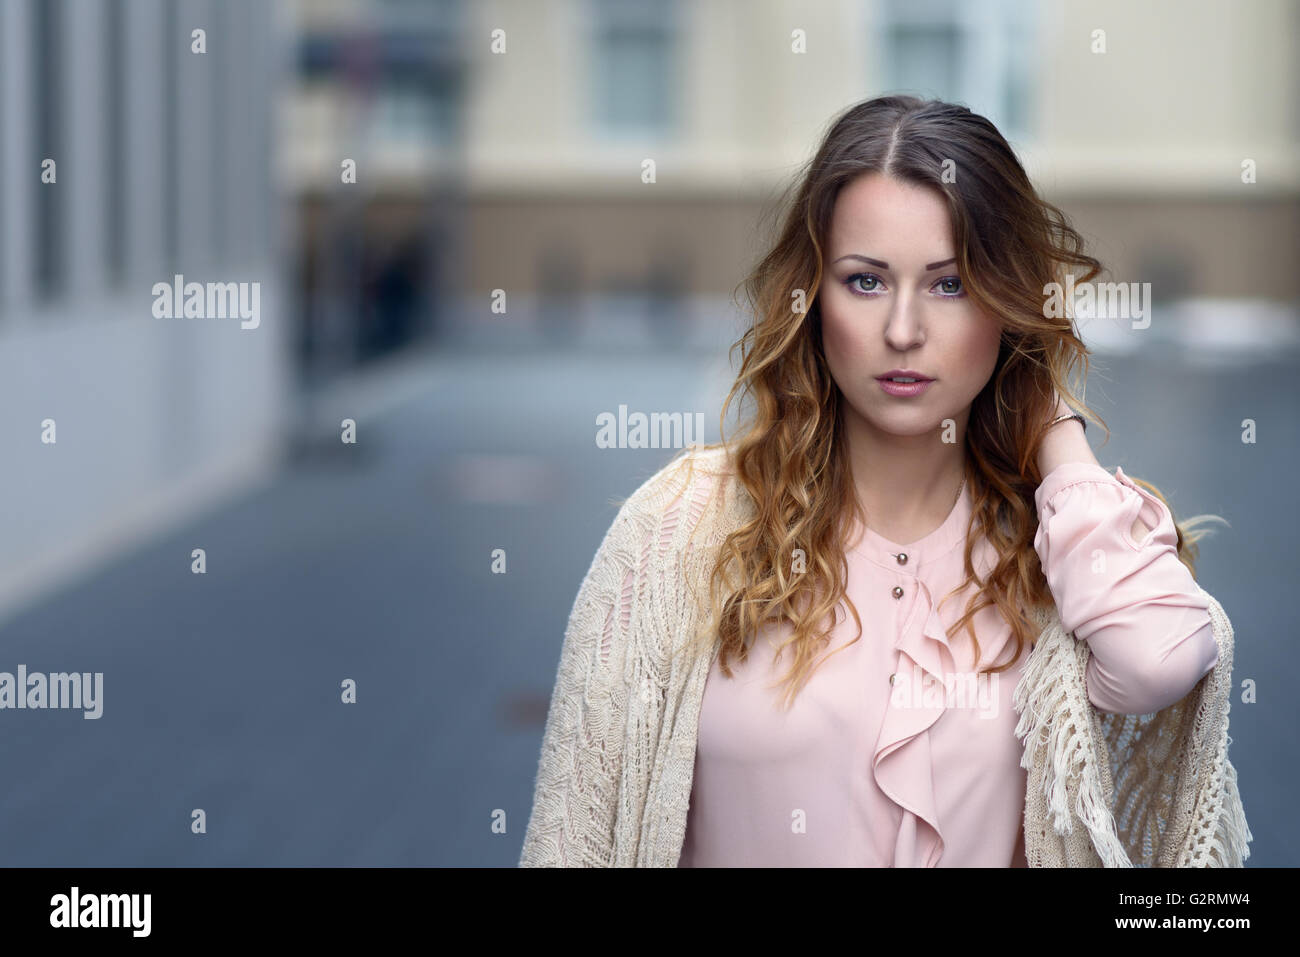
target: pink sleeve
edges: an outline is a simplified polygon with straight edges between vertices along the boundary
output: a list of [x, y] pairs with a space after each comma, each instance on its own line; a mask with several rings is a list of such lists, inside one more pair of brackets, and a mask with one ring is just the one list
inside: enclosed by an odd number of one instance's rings
[[[1089, 642], [1090, 655], [1086, 677], [1089, 699], [1101, 711], [1140, 715], [1159, 710], [1183, 698], [1217, 663], [1218, 654], [1205, 598], [1200, 594], [1190, 570], [1177, 558], [1175, 526], [1167, 506], [1117, 469], [1114, 476], [1100, 466], [1087, 463], [1063, 463], [1047, 474], [1036, 493], [1039, 524], [1034, 543], [1065, 630]], [[1135, 542], [1131, 530], [1138, 515], [1151, 531]]]

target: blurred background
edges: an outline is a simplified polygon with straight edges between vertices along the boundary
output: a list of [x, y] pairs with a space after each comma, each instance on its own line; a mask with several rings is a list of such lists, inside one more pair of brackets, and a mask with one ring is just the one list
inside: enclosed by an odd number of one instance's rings
[[[1249, 865], [1296, 865], [1300, 846], [1289, 797], [1300, 758], [1293, 676], [1300, 658], [1285, 596], [1300, 572], [1289, 478], [1300, 462], [1295, 418], [1300, 401], [1300, 2], [942, 0], [662, 0], [5, 0], [0, 5], [0, 429], [9, 458], [0, 476], [0, 672], [103, 672], [102, 718], [87, 721], [75, 710], [0, 710], [0, 864], [32, 866], [188, 865], [512, 865], [518, 860], [564, 628], [580, 582], [617, 508], [675, 449], [598, 449], [594, 427], [601, 412], [702, 413], [711, 442], [733, 372], [726, 351], [745, 326], [731, 293], [765, 248], [775, 200], [840, 109], [886, 91], [958, 100], [990, 118], [1013, 143], [1040, 191], [1069, 214], [1116, 281], [1152, 283], [1151, 327], [1104, 316], [1079, 323], [1095, 355], [1086, 399], [1115, 434], [1090, 434], [1100, 462], [1155, 482], [1182, 518], [1209, 511], [1229, 520], [1203, 543], [1197, 577], [1224, 605], [1236, 629], [1235, 683], [1257, 682], [1257, 703], [1233, 702], [1231, 751], [1254, 839]], [[229, 318], [159, 318], [154, 284], [257, 283], [261, 315], [255, 329]]]

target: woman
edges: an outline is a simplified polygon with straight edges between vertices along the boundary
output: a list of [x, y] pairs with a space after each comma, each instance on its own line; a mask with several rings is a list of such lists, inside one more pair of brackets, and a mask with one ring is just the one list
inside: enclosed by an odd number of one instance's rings
[[835, 120], [802, 178], [777, 242], [746, 282], [755, 321], [740, 342], [744, 362], [722, 413], [741, 389], [755, 400], [748, 427], [737, 441], [690, 449], [625, 501], [580, 590], [566, 633], [521, 864], [826, 866], [1241, 865], [1250, 839], [1226, 748], [1233, 633], [1220, 605], [1193, 580], [1195, 547], [1154, 487], [1100, 467], [1083, 435], [1084, 419], [1065, 402], [1071, 370], [1088, 355], [1070, 320], [1047, 305], [1067, 266], [1085, 266], [1084, 284], [1101, 272], [1059, 210], [1038, 198], [1010, 147], [988, 120], [956, 105], [893, 95], [855, 105]]

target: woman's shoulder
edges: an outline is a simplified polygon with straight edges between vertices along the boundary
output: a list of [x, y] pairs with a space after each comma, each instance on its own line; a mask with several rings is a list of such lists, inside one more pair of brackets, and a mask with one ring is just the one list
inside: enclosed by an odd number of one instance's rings
[[729, 450], [725, 445], [692, 445], [678, 453], [666, 464], [642, 483], [625, 501], [626, 505], [639, 510], [651, 510], [658, 513], [677, 502], [687, 493], [715, 488], [731, 474]]
[[685, 518], [692, 531], [706, 520], [706, 512], [711, 504], [718, 507], [735, 500], [726, 494], [733, 474], [729, 448], [723, 444], [701, 445], [688, 446], [642, 483], [621, 505], [621, 512], [626, 518], [638, 520], [638, 524], [655, 526], [661, 529], [661, 537], [670, 538]]

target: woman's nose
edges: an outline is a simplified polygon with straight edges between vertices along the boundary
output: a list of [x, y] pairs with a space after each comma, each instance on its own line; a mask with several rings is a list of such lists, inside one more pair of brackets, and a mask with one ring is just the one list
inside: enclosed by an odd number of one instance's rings
[[892, 347], [901, 351], [914, 347], [924, 341], [920, 318], [913, 302], [899, 300], [891, 311], [885, 330], [886, 339]]

